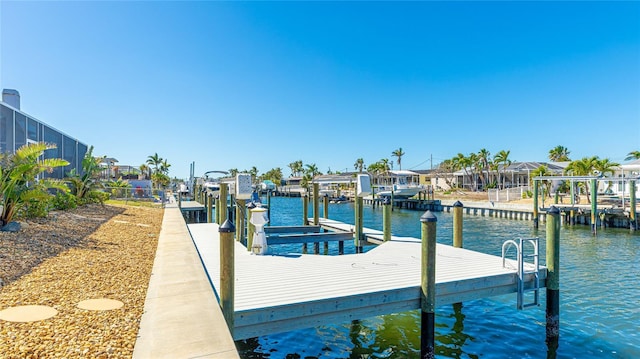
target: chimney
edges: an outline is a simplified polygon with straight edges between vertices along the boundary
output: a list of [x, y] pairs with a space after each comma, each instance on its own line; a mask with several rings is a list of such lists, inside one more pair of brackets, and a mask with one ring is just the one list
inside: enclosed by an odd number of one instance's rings
[[18, 91], [13, 89], [3, 89], [2, 94], [2, 101], [18, 110], [20, 110], [20, 95]]

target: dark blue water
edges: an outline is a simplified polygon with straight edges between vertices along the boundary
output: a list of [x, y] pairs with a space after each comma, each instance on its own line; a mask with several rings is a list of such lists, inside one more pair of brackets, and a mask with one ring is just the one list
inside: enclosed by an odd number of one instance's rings
[[[561, 302], [559, 347], [550, 351], [545, 343], [545, 290], [541, 291], [541, 306], [520, 311], [516, 309], [516, 294], [462, 303], [462, 307], [442, 306], [436, 310], [436, 353], [441, 358], [571, 358], [640, 358], [640, 232], [633, 234], [621, 229], [602, 229], [594, 237], [587, 226], [561, 228], [560, 291]], [[420, 338], [420, 311], [411, 311], [255, 338], [236, 342], [242, 358], [419, 358]], [[541, 261], [544, 265], [545, 235], [544, 223], [538, 232], [532, 229], [532, 222], [475, 216], [465, 216], [463, 234], [465, 248], [500, 256], [502, 243], [508, 239], [539, 236], [541, 240]], [[302, 202], [300, 198], [274, 197], [272, 201], [272, 225], [297, 225], [302, 223]], [[420, 217], [424, 212], [394, 209], [392, 220], [393, 235], [420, 237]], [[452, 214], [437, 211], [438, 222], [437, 231], [438, 242], [448, 244], [452, 242]], [[330, 204], [329, 218], [354, 224], [353, 204]], [[382, 229], [382, 209], [364, 206], [364, 227]], [[271, 246], [269, 251], [286, 252], [301, 252], [301, 245], [286, 247]], [[355, 253], [351, 243], [345, 246], [345, 253]], [[337, 244], [331, 244], [330, 254], [337, 254]]]

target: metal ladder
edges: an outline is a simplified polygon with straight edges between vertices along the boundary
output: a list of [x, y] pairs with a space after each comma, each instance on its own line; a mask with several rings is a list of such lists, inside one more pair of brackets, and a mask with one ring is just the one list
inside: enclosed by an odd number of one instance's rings
[[[517, 268], [518, 272], [517, 295], [517, 308], [520, 310], [530, 307], [540, 305], [539, 298], [540, 283], [539, 270], [539, 237], [533, 238], [518, 238], [518, 241], [514, 240], [508, 240], [503, 243], [502, 250], [502, 256], [503, 268], [506, 268], [506, 253], [510, 246], [515, 246], [517, 251]], [[533, 286], [529, 288], [525, 288], [525, 276], [533, 274], [534, 280]], [[524, 303], [524, 293], [534, 291], [534, 297], [532, 302]], [[531, 244], [533, 248], [533, 254], [524, 255], [524, 245], [527, 243]], [[533, 268], [525, 271], [525, 258], [533, 258]]]

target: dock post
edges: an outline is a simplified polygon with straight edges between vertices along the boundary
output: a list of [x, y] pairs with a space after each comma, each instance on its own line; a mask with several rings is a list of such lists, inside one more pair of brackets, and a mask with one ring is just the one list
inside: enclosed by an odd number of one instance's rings
[[363, 205], [363, 198], [359, 196], [356, 196], [354, 204], [355, 204], [355, 227], [354, 242], [356, 253], [362, 253], [362, 249], [363, 249], [361, 241], [362, 240], [363, 224], [363, 217], [362, 213]]
[[178, 208], [181, 208], [182, 196], [182, 192], [178, 191]]
[[[316, 227], [319, 223], [319, 184], [317, 183], [313, 183], [313, 223]], [[319, 247], [320, 243], [315, 241], [314, 246], [314, 254], [319, 254]]]
[[234, 245], [233, 235], [235, 231], [235, 227], [231, 221], [227, 220], [219, 227], [220, 245], [220, 303], [224, 317], [231, 333], [233, 336], [234, 324], [234, 284], [235, 280], [234, 275]]
[[453, 214], [453, 246], [457, 248], [463, 248], [463, 237], [462, 233], [463, 225], [463, 205], [460, 201], [456, 201], [453, 205], [454, 209]]
[[590, 180], [591, 198], [591, 225], [592, 233], [595, 235], [597, 232], [597, 182], [595, 178]]
[[270, 224], [271, 222], [270, 214], [271, 212], [271, 200], [272, 190], [267, 190], [267, 217], [269, 221]]
[[383, 241], [389, 241], [391, 238], [391, 206], [389, 197], [384, 197], [382, 204], [383, 206]]
[[534, 180], [533, 205], [533, 215], [534, 229], [538, 229], [539, 225], [538, 201], [539, 189], [539, 184], [537, 180]]
[[207, 223], [212, 223], [212, 217], [213, 205], [212, 203], [213, 199], [213, 195], [210, 193], [208, 193], [206, 197], [207, 209]]
[[637, 228], [636, 211], [636, 181], [634, 180], [629, 180], [630, 197], [629, 220], [630, 229], [633, 233]]
[[435, 299], [436, 241], [436, 232], [437, 218], [431, 211], [427, 211], [420, 217], [421, 225], [421, 239], [422, 243], [421, 264], [422, 268], [421, 273], [421, 333], [420, 346], [421, 358], [435, 358]]
[[547, 272], [546, 289], [546, 343], [549, 348], [557, 348], [559, 336], [560, 293], [559, 295], [560, 281], [560, 244], [559, 231], [560, 233], [559, 211], [557, 207], [552, 206], [547, 213], [546, 234], [546, 262], [548, 273]]
[[[302, 198], [303, 216], [303, 221], [302, 225], [304, 226], [308, 224], [308, 205], [307, 196], [306, 192], [300, 197]], [[303, 254], [307, 254], [307, 243], [303, 243], [302, 250]]]
[[226, 184], [221, 183], [220, 185], [219, 196], [220, 207], [218, 221], [219, 224], [223, 224], [227, 219], [228, 217], [227, 202], [228, 189], [228, 185]]
[[[248, 222], [247, 220], [247, 243], [246, 245], [247, 251], [252, 252], [253, 238], [255, 231], [255, 225], [251, 223], [250, 219]], [[256, 206], [254, 202], [249, 202], [246, 207], [247, 207], [249, 214], [249, 218], [251, 217], [253, 210]]]
[[246, 221], [246, 200], [242, 199], [236, 199], [236, 212], [235, 216], [236, 220], [236, 241], [243, 242], [244, 238]]
[[[326, 219], [328, 219], [329, 198], [327, 194], [326, 193], [323, 197], [323, 217]], [[328, 253], [329, 247], [329, 243], [330, 242], [326, 241], [324, 243], [324, 254], [327, 255]]]
[[217, 224], [221, 224], [219, 220], [220, 208], [221, 208], [220, 206], [219, 193], [215, 198], [215, 223]]

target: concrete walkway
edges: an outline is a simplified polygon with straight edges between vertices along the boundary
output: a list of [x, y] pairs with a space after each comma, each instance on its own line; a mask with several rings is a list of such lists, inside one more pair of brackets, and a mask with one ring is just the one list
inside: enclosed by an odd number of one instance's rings
[[133, 355], [134, 359], [181, 358], [239, 358], [234, 342], [226, 324], [217, 300], [180, 211], [176, 204], [169, 204], [165, 209], [155, 260], [145, 302], [144, 313], [141, 320], [139, 332]]

